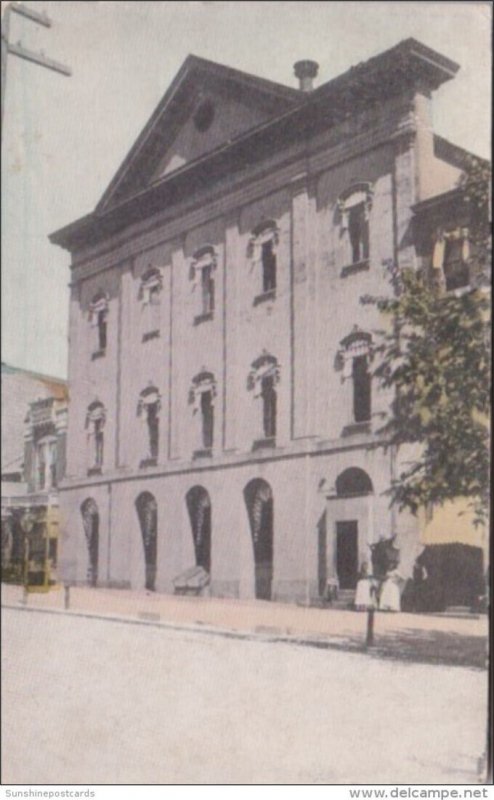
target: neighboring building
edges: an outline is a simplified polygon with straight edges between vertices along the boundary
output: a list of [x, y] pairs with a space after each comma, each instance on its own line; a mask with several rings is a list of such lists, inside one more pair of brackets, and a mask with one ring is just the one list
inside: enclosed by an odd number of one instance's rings
[[312, 91], [317, 64], [306, 60], [295, 65], [301, 89], [294, 89], [189, 56], [93, 213], [50, 236], [52, 241], [72, 252], [69, 376], [71, 391], [66, 479], [61, 488], [64, 576], [71, 582], [173, 591], [173, 578], [196, 563], [210, 573], [213, 595], [284, 600], [313, 599], [323, 594], [328, 579], [336, 579], [343, 590], [354, 590], [360, 563], [370, 559], [370, 545], [395, 534], [403, 573], [408, 576], [420, 548], [420, 522], [391, 508], [385, 492], [399, 471], [399, 457], [378, 433], [389, 411], [391, 395], [373, 385], [370, 374], [375, 332], [381, 326], [376, 307], [359, 303], [362, 295], [389, 293], [391, 269], [420, 266], [414, 231], [418, 205], [454, 188], [465, 153], [432, 133], [430, 95], [459, 70], [455, 63], [411, 38]]
[[24, 556], [24, 542], [27, 534], [29, 541], [30, 557], [40, 563], [44, 554], [48, 556], [53, 571], [56, 566], [59, 528], [58, 484], [65, 474], [65, 459], [68, 391], [66, 381], [2, 364], [2, 487], [1, 510], [2, 536], [2, 577], [14, 580], [19, 579]]

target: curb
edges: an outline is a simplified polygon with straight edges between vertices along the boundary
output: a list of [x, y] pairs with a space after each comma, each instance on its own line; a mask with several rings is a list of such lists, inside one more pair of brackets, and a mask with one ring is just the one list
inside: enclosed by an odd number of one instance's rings
[[355, 647], [348, 639], [341, 637], [331, 637], [331, 640], [320, 637], [309, 638], [302, 635], [284, 635], [280, 633], [257, 630], [247, 630], [243, 631], [217, 627], [205, 624], [198, 624], [176, 623], [158, 620], [153, 615], [142, 612], [136, 617], [131, 617], [113, 614], [102, 614], [66, 609], [40, 608], [5, 603], [1, 603], [1, 608], [17, 611], [76, 617], [88, 619], [93, 619], [130, 625], [144, 626], [181, 632], [204, 634], [232, 639], [264, 642], [265, 643], [281, 643], [304, 646], [308, 646], [319, 649], [336, 649], [357, 654], [366, 654], [365, 645], [362, 643], [362, 649]]

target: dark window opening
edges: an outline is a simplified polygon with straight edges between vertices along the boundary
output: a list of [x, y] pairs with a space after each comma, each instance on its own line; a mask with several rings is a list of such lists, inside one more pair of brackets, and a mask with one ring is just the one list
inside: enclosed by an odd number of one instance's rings
[[273, 564], [273, 497], [270, 485], [261, 479], [255, 479], [244, 488], [244, 496], [247, 508], [253, 544], [255, 571], [255, 594], [257, 599], [272, 600]]
[[470, 282], [470, 277], [468, 264], [463, 259], [463, 241], [460, 239], [451, 239], [446, 241], [444, 260], [444, 273], [446, 286], [446, 290], [450, 291], [468, 286]]
[[201, 567], [209, 573], [211, 570], [211, 534], [212, 530], [211, 515], [211, 504], [208, 492], [203, 487], [195, 486], [187, 492], [186, 498], [186, 502], [191, 524], [195, 553], [196, 565]]
[[97, 316], [98, 338], [98, 347], [100, 351], [106, 350], [107, 342], [107, 319], [106, 321], [107, 314], [106, 309], [98, 312]]
[[200, 133], [207, 131], [212, 124], [215, 114], [215, 110], [214, 106], [210, 100], [207, 100], [201, 104], [195, 113], [193, 119], [195, 127]]
[[159, 305], [160, 301], [160, 287], [157, 283], [149, 287], [149, 301], [150, 305]]
[[214, 280], [212, 276], [212, 265], [208, 265], [202, 269], [201, 274], [202, 307], [202, 314], [211, 314], [214, 310]]
[[276, 288], [276, 255], [274, 251], [274, 247], [272, 239], [262, 244], [262, 252], [261, 256], [263, 275], [263, 292], [268, 292]]
[[365, 260], [369, 258], [369, 228], [364, 204], [362, 203], [349, 209], [349, 216], [348, 225], [351, 248], [352, 263], [357, 263]]
[[98, 562], [99, 540], [99, 517], [97, 505], [93, 499], [89, 498], [81, 505], [81, 511], [88, 552], [89, 559], [87, 577], [88, 584], [96, 587], [98, 578]]
[[38, 468], [38, 485], [41, 490], [45, 488], [46, 474], [46, 464], [44, 460], [40, 457]]
[[94, 421], [94, 430], [95, 452], [94, 464], [98, 467], [101, 467], [103, 463], [104, 435], [103, 430], [103, 419], [98, 419]]
[[353, 404], [354, 418], [355, 422], [365, 422], [370, 420], [371, 412], [371, 376], [368, 369], [368, 360], [366, 355], [358, 356], [353, 359]]
[[57, 484], [56, 463], [51, 463], [50, 466], [50, 483], [52, 488], [56, 488]]
[[365, 495], [373, 492], [372, 482], [366, 472], [359, 468], [352, 467], [347, 469], [336, 478], [336, 492], [338, 497], [349, 497], [359, 495]]
[[49, 541], [48, 558], [53, 562], [51, 563], [56, 564], [57, 558], [57, 538], [50, 538]]
[[277, 400], [276, 391], [274, 387], [274, 378], [271, 376], [267, 376], [262, 379], [262, 391], [261, 395], [263, 403], [263, 430], [265, 438], [274, 438], [276, 435], [276, 410]]
[[158, 457], [159, 447], [159, 426], [158, 403], [152, 403], [147, 406], [147, 421], [149, 440], [149, 451], [151, 459], [155, 459]]
[[203, 447], [207, 449], [213, 447], [214, 425], [214, 408], [212, 400], [212, 391], [202, 392], [201, 397], [200, 404], [202, 420], [202, 439]]
[[155, 587], [157, 567], [157, 505], [154, 496], [148, 492], [143, 492], [138, 497], [135, 503], [140, 526], [144, 549], [145, 567], [145, 588], [149, 591], [154, 591]]
[[355, 589], [357, 584], [358, 576], [358, 521], [338, 521], [336, 524], [336, 568], [338, 577], [339, 585], [342, 590], [347, 589]]

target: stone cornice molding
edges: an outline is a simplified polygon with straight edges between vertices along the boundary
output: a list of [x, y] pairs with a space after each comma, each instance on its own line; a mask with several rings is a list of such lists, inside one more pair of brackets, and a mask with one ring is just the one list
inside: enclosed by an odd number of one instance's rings
[[[185, 208], [177, 206], [172, 216], [156, 215], [149, 220], [146, 229], [142, 230], [142, 223], [130, 227], [110, 240], [94, 247], [79, 260], [72, 263], [72, 285], [109, 269], [119, 266], [128, 259], [166, 243], [173, 249], [182, 249], [187, 235], [191, 230], [213, 220], [227, 215], [236, 222], [241, 208], [267, 195], [286, 190], [295, 194], [316, 185], [321, 173], [362, 154], [380, 148], [391, 142], [413, 141], [416, 131], [408, 128], [399, 131], [390, 129], [390, 123], [385, 123], [377, 130], [360, 134], [349, 141], [342, 136], [341, 141], [329, 149], [321, 142], [317, 151], [309, 157], [310, 173], [300, 173], [301, 158], [307, 158], [300, 151], [290, 160], [281, 165], [273, 166], [268, 165], [246, 180], [240, 182], [232, 189], [225, 190], [222, 186], [210, 191], [207, 204], [201, 195]], [[294, 178], [294, 192], [289, 184]]]

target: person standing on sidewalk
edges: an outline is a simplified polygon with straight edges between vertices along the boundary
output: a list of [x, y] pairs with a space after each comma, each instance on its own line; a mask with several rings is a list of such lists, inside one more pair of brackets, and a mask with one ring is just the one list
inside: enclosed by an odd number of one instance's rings
[[363, 562], [359, 574], [359, 578], [356, 589], [355, 604], [355, 609], [358, 611], [364, 611], [376, 607], [375, 597], [376, 593], [376, 588], [374, 579], [369, 573], [367, 562]]

